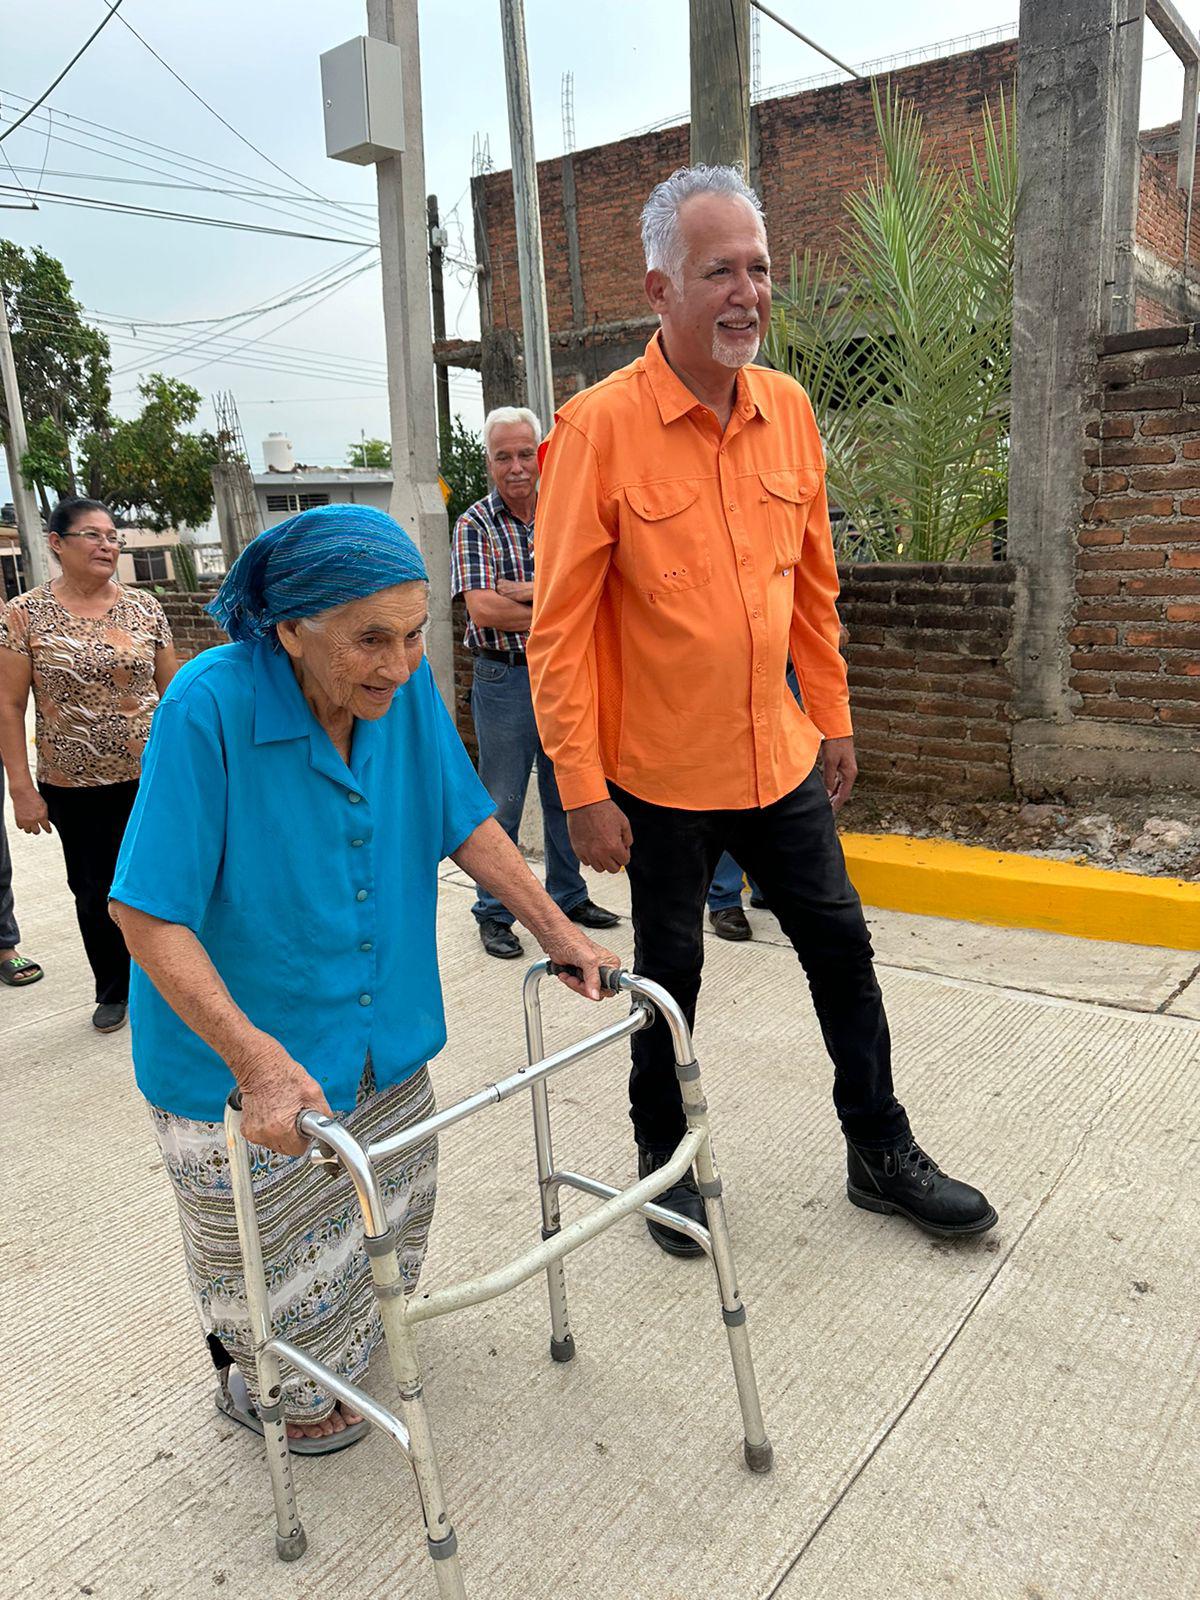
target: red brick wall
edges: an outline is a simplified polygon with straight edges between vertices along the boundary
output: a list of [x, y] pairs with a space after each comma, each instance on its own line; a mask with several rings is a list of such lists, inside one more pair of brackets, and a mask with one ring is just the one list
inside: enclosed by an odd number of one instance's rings
[[1007, 668], [1014, 576], [1007, 562], [973, 564], [865, 564], [840, 568], [842, 588], [839, 610], [849, 634], [848, 657], [852, 713], [862, 782], [872, 785], [963, 799], [1002, 794], [1011, 790], [1010, 747], [1011, 684]]
[[188, 660], [206, 649], [229, 642], [228, 637], [212, 617], [203, 609], [212, 597], [212, 590], [193, 593], [178, 591], [157, 594], [172, 629], [177, 653], [181, 662]]
[[[883, 564], [842, 567], [840, 611], [849, 631], [848, 661], [858, 756], [863, 783], [938, 795], [977, 798], [1010, 790], [1009, 733], [1010, 684], [1007, 671], [1013, 579], [1007, 563], [939, 565]], [[469, 703], [471, 662], [461, 645], [462, 603], [455, 606], [456, 650], [456, 713], [458, 730], [474, 757], [476, 751]]]
[[1086, 424], [1084, 518], [1077, 535], [1077, 573], [1070, 684], [1080, 697], [1075, 714], [1120, 723], [1200, 726], [1200, 326], [1196, 326], [1109, 337], [1099, 359], [1096, 404]]
[[[877, 143], [869, 83], [855, 81], [761, 102], [756, 108], [760, 141], [760, 184], [778, 276], [785, 277], [792, 251], [832, 248], [844, 217], [843, 196], [874, 173]], [[588, 323], [614, 322], [645, 315], [639, 212], [651, 187], [689, 159], [687, 125], [580, 151], [574, 155], [584, 301]], [[895, 72], [895, 90], [917, 102], [943, 159], [960, 166], [970, 162], [970, 136], [977, 131], [985, 98], [995, 104], [1015, 75], [1016, 41], [1012, 40]], [[504, 171], [486, 177], [487, 234], [492, 266], [493, 317], [497, 326], [521, 327], [511, 173]], [[551, 328], [559, 331], [573, 324], [559, 160], [540, 162], [538, 172]]]

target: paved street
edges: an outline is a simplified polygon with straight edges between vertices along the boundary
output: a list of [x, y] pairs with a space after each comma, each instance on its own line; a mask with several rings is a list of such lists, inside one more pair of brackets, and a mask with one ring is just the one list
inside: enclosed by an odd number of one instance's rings
[[[749, 947], [710, 941], [698, 1039], [776, 1468], [767, 1479], [747, 1474], [720, 1318], [707, 1265], [666, 1259], [632, 1221], [566, 1263], [578, 1360], [551, 1365], [543, 1284], [422, 1329], [427, 1391], [472, 1600], [767, 1600], [934, 1600], [1185, 1600], [1200, 1591], [1200, 1358], [1196, 1342], [1195, 1265], [1200, 1216], [1195, 1106], [1200, 1070], [1200, 956], [892, 915], [872, 915], [896, 1048], [898, 1086], [924, 1144], [951, 1169], [980, 1182], [1000, 1211], [1000, 1226], [978, 1243], [952, 1246], [848, 1206], [821, 1042], [794, 960], [768, 916], [751, 913], [760, 940]], [[186, 1289], [173, 1206], [130, 1070], [128, 1033], [101, 1038], [89, 1028], [90, 988], [55, 840], [17, 835], [9, 820], [24, 948], [49, 968], [40, 986], [0, 995], [3, 1044], [4, 1497], [0, 1512], [6, 1595], [144, 1600], [224, 1594], [352, 1600], [431, 1595], [432, 1583], [408, 1470], [378, 1437], [337, 1458], [299, 1463], [296, 1481], [311, 1548], [299, 1567], [275, 1562], [268, 1483], [258, 1443], [214, 1414], [211, 1376]], [[527, 1108], [512, 1102], [446, 1134], [427, 1285], [479, 1270], [534, 1238], [537, 1212]], [[481, 956], [461, 875], [446, 869], [440, 934], [451, 1042], [433, 1072], [442, 1103], [519, 1063], [521, 967]], [[567, 1164], [626, 1181], [632, 1168], [620, 1050], [553, 1080], [557, 1151]], [[581, 1002], [555, 992], [547, 1044], [564, 1042], [592, 1020]], [[625, 880], [594, 884], [596, 899], [620, 907]], [[381, 1362], [369, 1386], [388, 1395]], [[627, 921], [613, 942], [629, 953]]]

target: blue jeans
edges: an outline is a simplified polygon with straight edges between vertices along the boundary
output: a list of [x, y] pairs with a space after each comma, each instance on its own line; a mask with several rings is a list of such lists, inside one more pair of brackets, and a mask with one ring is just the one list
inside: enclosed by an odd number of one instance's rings
[[743, 870], [726, 850], [721, 857], [707, 893], [707, 905], [710, 912], [742, 906]]
[[[588, 898], [588, 891], [569, 841], [566, 818], [558, 792], [552, 764], [540, 742], [533, 710], [527, 667], [479, 657], [474, 660], [471, 708], [479, 748], [478, 769], [480, 778], [497, 807], [497, 820], [509, 837], [516, 844], [531, 772], [536, 764], [543, 819], [547, 892], [562, 911], [568, 912]], [[472, 908], [476, 920], [493, 919], [511, 927], [514, 915], [498, 900], [477, 883], [477, 899]]]

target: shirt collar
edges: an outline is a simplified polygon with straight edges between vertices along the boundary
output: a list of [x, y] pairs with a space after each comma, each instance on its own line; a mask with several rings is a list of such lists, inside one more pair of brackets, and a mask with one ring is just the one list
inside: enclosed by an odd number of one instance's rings
[[517, 522], [526, 527], [532, 527], [536, 513], [536, 493], [534, 502], [533, 513], [528, 522], [524, 522], [520, 519], [503, 498], [498, 489], [494, 487], [486, 499], [491, 513], [494, 519], [504, 517]]
[[255, 701], [254, 737], [256, 745], [308, 737], [310, 744], [310, 765], [344, 785], [348, 771], [359, 779], [383, 735], [384, 719], [355, 719], [350, 767], [345, 764], [307, 703], [285, 650], [273, 648], [272, 641], [261, 641], [254, 646], [253, 668]]
[[270, 639], [257, 642], [253, 647], [254, 717], [254, 740], [258, 744], [306, 737], [317, 724], [297, 681], [288, 654]]
[[[664, 424], [668, 425], [689, 412], [701, 403], [670, 367], [662, 347], [660, 331], [656, 331], [649, 342], [643, 359], [645, 372]], [[764, 403], [766, 386], [762, 380], [761, 370], [749, 365], [737, 371], [735, 409], [747, 420], [756, 410], [766, 422], [770, 420]]]

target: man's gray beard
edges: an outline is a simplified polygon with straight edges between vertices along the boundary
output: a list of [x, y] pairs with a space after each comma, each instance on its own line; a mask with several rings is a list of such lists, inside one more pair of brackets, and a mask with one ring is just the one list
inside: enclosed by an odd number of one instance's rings
[[757, 339], [752, 349], [747, 350], [743, 345], [726, 342], [718, 329], [714, 333], [712, 349], [713, 359], [721, 364], [734, 369], [740, 368], [752, 363], [757, 356], [761, 343], [761, 338]]

